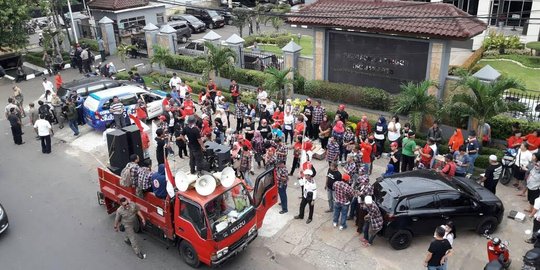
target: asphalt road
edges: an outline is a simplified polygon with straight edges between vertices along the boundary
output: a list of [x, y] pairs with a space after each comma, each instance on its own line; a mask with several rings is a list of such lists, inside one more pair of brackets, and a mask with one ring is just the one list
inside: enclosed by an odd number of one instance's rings
[[[202, 33], [192, 34], [191, 40], [200, 39], [210, 31], [214, 31], [220, 35], [221, 35], [223, 40], [225, 40], [233, 34], [239, 35], [239, 31], [237, 27], [230, 25], [223, 26], [225, 27], [214, 29], [209, 29]], [[299, 27], [292, 27], [289, 25], [284, 25], [278, 32], [285, 33], [290, 33], [295, 35], [299, 33], [303, 35], [308, 35], [313, 36], [313, 30]], [[267, 34], [274, 33], [275, 29], [268, 23], [268, 26], [261, 25], [261, 33]], [[244, 37], [248, 36], [248, 27], [244, 27], [243, 31]]]
[[[94, 157], [84, 152], [75, 150], [66, 143], [53, 138], [52, 155], [41, 154], [39, 142], [34, 139], [34, 132], [29, 126], [25, 126], [23, 138], [26, 144], [19, 146], [13, 144], [9, 124], [2, 114], [0, 122], [1, 135], [0, 150], [0, 201], [6, 209], [10, 222], [10, 227], [0, 238], [0, 269], [7, 270], [41, 269], [45, 270], [74, 269], [190, 269], [181, 259], [175, 247], [167, 248], [159, 241], [144, 234], [139, 235], [140, 244], [148, 256], [145, 260], [138, 259], [124, 242], [121, 234], [113, 231], [113, 215], [108, 216], [103, 207], [97, 204], [96, 191], [98, 190], [96, 168], [100, 164]], [[298, 258], [275, 255], [262, 245], [262, 241], [259, 237], [247, 250], [224, 265], [222, 269], [286, 269], [297, 268]], [[42, 93], [40, 78], [20, 83], [25, 95], [25, 100], [36, 100]], [[6, 101], [11, 92], [11, 82], [0, 78], [0, 100]], [[63, 73], [65, 81], [79, 76], [71, 70]]]

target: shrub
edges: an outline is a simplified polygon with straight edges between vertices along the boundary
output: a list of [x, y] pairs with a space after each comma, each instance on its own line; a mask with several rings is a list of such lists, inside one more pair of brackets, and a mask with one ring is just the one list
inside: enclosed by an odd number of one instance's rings
[[537, 42], [528, 42], [526, 45], [527, 48], [535, 50], [540, 51], [540, 41], [535, 41]]
[[[42, 59], [43, 55], [43, 51], [38, 51], [40, 52], [28, 52], [24, 55], [23, 56], [24, 61], [41, 67], [45, 67], [45, 65]], [[62, 57], [65, 63], [69, 63], [70, 62], [70, 58], [68, 53], [62, 53]], [[48, 51], [48, 52], [51, 56], [55, 54], [52, 50]]]
[[278, 46], [280, 49], [287, 45], [291, 40], [292, 38], [292, 36], [288, 35], [287, 36], [283, 36], [277, 37], [275, 38], [275, 42], [274, 44]]
[[295, 93], [303, 94], [304, 92], [305, 85], [306, 81], [304, 77], [300, 75], [298, 71], [295, 71], [294, 76], [293, 85]]
[[521, 127], [521, 130], [524, 135], [529, 133], [536, 129], [540, 129], [540, 123], [536, 122], [530, 122], [525, 120], [517, 119], [502, 115], [491, 118], [488, 122], [492, 128], [492, 138], [500, 139], [504, 140], [511, 136], [511, 127], [513, 123], [519, 123]]
[[165, 66], [168, 68], [180, 70], [187, 72], [197, 73], [199, 74], [203, 73], [204, 62], [205, 60], [201, 58], [196, 58], [188, 56], [178, 55], [171, 55], [165, 59]]
[[520, 40], [519, 36], [515, 35], [509, 36], [505, 36], [504, 33], [498, 33], [492, 30], [484, 40], [482, 47], [489, 50], [492, 49], [497, 49], [503, 54], [506, 49], [520, 49], [524, 47]]
[[79, 43], [82, 44], [86, 44], [90, 49], [90, 50], [95, 52], [99, 51], [99, 48], [97, 40], [92, 39], [82, 38], [83, 39], [79, 39]]
[[392, 97], [385, 90], [374, 88], [368, 88], [346, 84], [314, 80], [305, 82], [304, 94], [316, 98], [324, 98], [331, 101], [338, 102], [342, 102], [347, 101], [348, 104], [360, 106], [369, 109], [389, 111], [392, 103]]
[[253, 45], [256, 40], [256, 37], [254, 36], [246, 36], [248, 37], [244, 37], [244, 46], [248, 47]]
[[115, 78], [118, 80], [129, 80], [129, 76], [127, 72], [128, 71], [124, 71], [120, 72], [119, 71], [116, 75], [115, 73]]
[[240, 84], [250, 85], [253, 86], [258, 87], [263, 85], [266, 80], [268, 80], [271, 75], [265, 73], [260, 71], [243, 69], [236, 68], [230, 73], [232, 74], [225, 74], [223, 75], [229, 78], [234, 79]]

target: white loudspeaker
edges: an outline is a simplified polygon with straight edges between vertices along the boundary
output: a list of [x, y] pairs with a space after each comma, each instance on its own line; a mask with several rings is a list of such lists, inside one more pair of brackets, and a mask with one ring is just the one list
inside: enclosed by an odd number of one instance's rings
[[236, 177], [234, 169], [230, 167], [227, 167], [222, 170], [220, 178], [219, 177], [220, 181], [221, 185], [222, 185], [227, 188], [233, 185], [234, 181], [235, 181]]
[[202, 196], [206, 196], [211, 194], [213, 193], [215, 189], [217, 184], [215, 178], [211, 175], [203, 175], [203, 176], [197, 179], [195, 184], [195, 188], [198, 194]]
[[189, 176], [183, 172], [182, 171], [178, 171], [175, 175], [175, 181], [178, 189], [183, 192], [187, 191], [192, 183], [196, 181], [196, 179], [197, 179], [195, 175], [191, 175]]

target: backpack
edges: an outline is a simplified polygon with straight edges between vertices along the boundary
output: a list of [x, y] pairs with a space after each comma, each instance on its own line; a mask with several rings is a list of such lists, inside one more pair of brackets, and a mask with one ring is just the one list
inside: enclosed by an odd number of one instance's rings
[[124, 187], [129, 187], [133, 186], [133, 179], [131, 179], [131, 170], [134, 166], [134, 164], [130, 163], [128, 163], [124, 169], [122, 169], [120, 176], [120, 185]]

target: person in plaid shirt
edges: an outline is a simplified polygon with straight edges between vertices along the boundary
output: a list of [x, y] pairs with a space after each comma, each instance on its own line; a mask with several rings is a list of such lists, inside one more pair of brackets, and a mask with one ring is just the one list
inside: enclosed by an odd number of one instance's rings
[[146, 159], [143, 163], [143, 166], [140, 167], [138, 171], [137, 184], [136, 193], [140, 198], [144, 197], [144, 192], [152, 191], [152, 177], [153, 173], [151, 170], [152, 164], [150, 159]]
[[319, 126], [323, 119], [324, 115], [326, 115], [326, 113], [325, 108], [321, 106], [321, 101], [319, 100], [317, 100], [313, 109], [312, 116], [312, 129], [313, 131], [317, 131], [319, 130]]
[[326, 156], [326, 160], [330, 163], [335, 162], [337, 162], [340, 151], [340, 147], [338, 143], [335, 139], [336, 138], [331, 137], [327, 146]]
[[365, 199], [363, 208], [367, 211], [366, 220], [363, 227], [363, 231], [364, 239], [362, 239], [363, 245], [366, 247], [371, 246], [376, 235], [383, 227], [383, 219], [380, 211], [378, 206], [373, 202], [372, 196], [366, 196]]
[[242, 129], [243, 125], [243, 121], [246, 110], [247, 112], [247, 108], [246, 106], [242, 101], [241, 97], [239, 96], [237, 100], [237, 104], [235, 106], [235, 114], [237, 121], [237, 129], [236, 127], [237, 132], [240, 132]]
[[282, 210], [278, 213], [283, 214], [284, 214], [288, 212], [287, 201], [287, 195], [286, 191], [288, 183], [289, 178], [288, 171], [285, 165], [285, 162], [281, 160], [282, 161], [278, 161], [278, 164], [275, 172], [278, 185], [278, 193], [280, 198]]
[[355, 195], [355, 192], [348, 182], [350, 180], [350, 176], [347, 174], [342, 175], [342, 181], [337, 181], [333, 184], [334, 194], [334, 201], [333, 222], [333, 226], [337, 227], [339, 219], [339, 230], [343, 230], [347, 228], [346, 222], [347, 218], [348, 211], [351, 200]]
[[275, 147], [270, 147], [268, 148], [267, 148], [266, 152], [263, 158], [264, 158], [265, 164], [265, 169], [268, 169], [272, 167], [276, 166], [277, 159], [276, 156]]
[[276, 138], [277, 147], [276, 148], [276, 154], [277, 162], [283, 161], [285, 163], [287, 159], [288, 150], [285, 144], [283, 143], [282, 142], [281, 138]]
[[354, 156], [351, 154], [350, 153], [347, 157], [347, 161], [344, 167], [344, 169], [345, 173], [349, 174], [354, 179], [356, 179], [356, 175], [358, 174], [358, 169], [354, 160]]
[[251, 152], [248, 147], [247, 145], [243, 145], [241, 154], [240, 155], [240, 165], [239, 170], [247, 184], [251, 187], [253, 187], [253, 184], [250, 178], [250, 174], [249, 172], [251, 168], [252, 156]]

